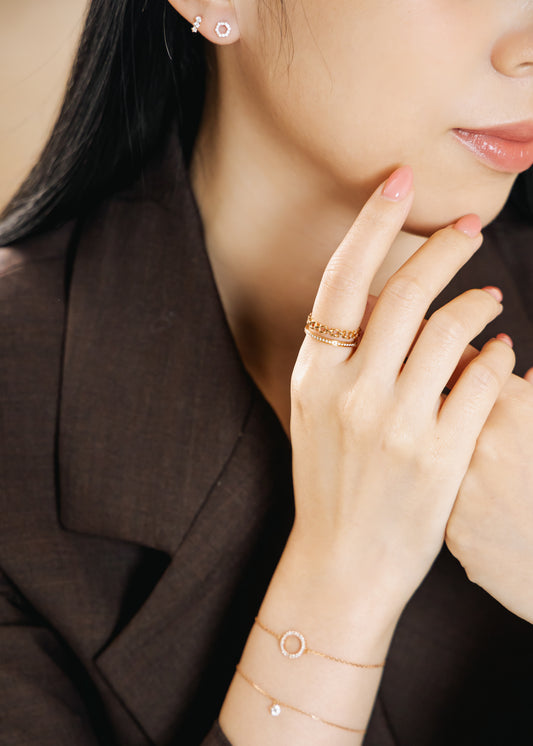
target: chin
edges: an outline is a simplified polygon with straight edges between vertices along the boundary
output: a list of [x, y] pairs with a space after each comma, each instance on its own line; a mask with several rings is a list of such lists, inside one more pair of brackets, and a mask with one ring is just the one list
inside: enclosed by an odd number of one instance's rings
[[493, 221], [505, 206], [511, 190], [512, 185], [504, 192], [500, 189], [498, 194], [491, 193], [490, 195], [474, 189], [470, 192], [452, 200], [431, 200], [429, 205], [427, 200], [417, 200], [416, 195], [413, 207], [404, 226], [405, 232], [424, 237], [428, 237], [438, 230], [457, 221], [463, 215], [473, 213], [479, 215], [484, 228]]

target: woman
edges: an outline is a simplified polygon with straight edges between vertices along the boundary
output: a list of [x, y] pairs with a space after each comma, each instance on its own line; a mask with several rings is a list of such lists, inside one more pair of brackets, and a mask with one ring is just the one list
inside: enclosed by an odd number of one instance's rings
[[[533, 161], [533, 9], [519, 0], [405, 0], [279, 2], [93, 1], [63, 112], [39, 165], [7, 211], [0, 236], [4, 246], [4, 356], [1, 403], [5, 427], [2, 541], [2, 742], [8, 744], [372, 744], [529, 744], [533, 605], [531, 599], [532, 385], [514, 375], [513, 337], [522, 375], [533, 357], [530, 167]], [[445, 538], [470, 577], [498, 600], [467, 580], [458, 562], [442, 546]], [[516, 181], [512, 201], [481, 239], [481, 230], [501, 212]]]

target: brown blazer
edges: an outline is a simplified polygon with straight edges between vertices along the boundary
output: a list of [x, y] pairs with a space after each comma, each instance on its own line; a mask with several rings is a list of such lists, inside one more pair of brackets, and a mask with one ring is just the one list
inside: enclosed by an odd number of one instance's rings
[[[1, 252], [0, 477], [0, 742], [2, 746], [227, 745], [215, 720], [239, 655], [291, 525], [290, 446], [274, 414], [242, 366], [226, 322], [206, 256], [201, 221], [174, 138], [163, 160], [155, 159], [142, 182], [101, 205], [91, 216]], [[467, 579], [460, 566], [445, 549], [403, 615], [392, 646], [365, 746], [532, 746], [533, 632], [529, 625], [511, 615]], [[485, 246], [454, 283], [453, 293], [474, 285], [498, 283], [504, 289], [506, 310], [496, 326], [514, 336], [522, 371], [533, 362], [533, 228], [508, 215], [487, 231]]]

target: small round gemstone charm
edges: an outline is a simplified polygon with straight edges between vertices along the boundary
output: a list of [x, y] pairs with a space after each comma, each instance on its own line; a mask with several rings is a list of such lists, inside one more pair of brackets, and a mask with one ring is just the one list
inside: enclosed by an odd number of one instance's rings
[[[295, 659], [302, 656], [306, 649], [306, 642], [304, 636], [300, 632], [293, 630], [289, 630], [283, 634], [280, 640], [280, 648], [283, 655], [291, 659]], [[296, 637], [300, 643], [300, 647], [296, 651], [292, 653], [287, 650], [286, 645], [286, 641], [292, 637]]]
[[280, 705], [276, 702], [273, 702], [270, 708], [270, 714], [274, 717], [278, 717], [281, 713], [281, 709]]

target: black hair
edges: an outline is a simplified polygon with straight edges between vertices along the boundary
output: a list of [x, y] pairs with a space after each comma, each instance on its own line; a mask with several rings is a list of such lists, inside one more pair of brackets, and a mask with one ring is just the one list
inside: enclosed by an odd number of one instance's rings
[[[175, 122], [185, 162], [189, 163], [204, 104], [207, 78], [212, 58], [202, 37], [191, 33], [191, 24], [175, 11], [167, 0], [91, 0], [84, 29], [59, 116], [40, 158], [4, 211], [0, 225], [0, 246], [10, 244], [29, 236], [57, 226], [76, 216], [137, 177], [150, 156], [164, 143], [166, 131]], [[517, 179], [511, 198], [528, 220], [533, 220], [533, 168]]]
[[167, 0], [91, 0], [84, 27], [62, 106], [55, 125], [38, 161], [4, 211], [0, 225], [0, 245], [7, 245], [28, 236], [62, 224], [136, 178], [151, 155], [163, 144], [168, 127], [175, 123], [186, 162], [188, 162], [201, 116], [205, 95], [207, 64], [203, 36], [191, 33], [191, 25], [173, 9]]

